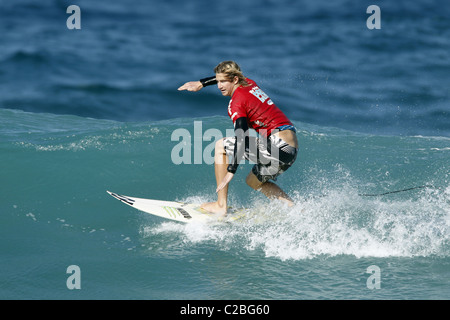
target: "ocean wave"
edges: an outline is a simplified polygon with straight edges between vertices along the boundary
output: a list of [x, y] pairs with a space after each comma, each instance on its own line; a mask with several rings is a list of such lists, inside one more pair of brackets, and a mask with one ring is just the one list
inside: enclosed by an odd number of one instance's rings
[[45, 52], [32, 50], [19, 49], [19, 50], [14, 51], [3, 57], [2, 61], [0, 61], [2, 63], [17, 63], [21, 64], [23, 63], [38, 64], [42, 64], [46, 62], [49, 62], [49, 58]]
[[[233, 249], [260, 252], [267, 257], [275, 257], [282, 260], [300, 260], [323, 256], [351, 255], [357, 257], [449, 256], [450, 196], [448, 161], [448, 137], [404, 137], [371, 135], [296, 122], [300, 147], [297, 163], [279, 178], [278, 182], [298, 203], [292, 208], [286, 208], [276, 202], [271, 202], [245, 185], [244, 178], [252, 164], [241, 164], [230, 188], [230, 205], [250, 208], [254, 215], [246, 222], [229, 226], [187, 226], [164, 222], [156, 218], [141, 224], [141, 232], [144, 244], [147, 238], [158, 237], [159, 241], [171, 241], [174, 232], [181, 246], [201, 245], [213, 243], [223, 250]], [[201, 151], [214, 141], [205, 140], [204, 132], [213, 128], [225, 135], [230, 125], [228, 117], [181, 118], [162, 121], [140, 122], [122, 122], [86, 118], [66, 115], [40, 114], [0, 109], [0, 121], [1, 179], [8, 187], [5, 196], [10, 202], [9, 208], [16, 206], [34, 208], [23, 212], [29, 218], [38, 220], [49, 211], [73, 226], [75, 216], [65, 216], [54, 207], [66, 207], [62, 199], [83, 197], [83, 202], [71, 204], [90, 214], [99, 210], [98, 205], [85, 205], [102, 199], [104, 211], [126, 212], [128, 210], [107, 198], [106, 189], [139, 197], [194, 202], [213, 201], [215, 197], [213, 169], [205, 160], [194, 165], [195, 145], [202, 141]], [[171, 157], [173, 148], [183, 142], [191, 148], [191, 162], [176, 164]], [[31, 199], [44, 198], [53, 189], [52, 203], [42, 202], [37, 208]], [[189, 133], [185, 141], [173, 139], [173, 132], [180, 129]], [[17, 198], [22, 190], [33, 190], [33, 196], [30, 200]], [[430, 185], [438, 188], [409, 188]], [[367, 198], [363, 194], [381, 194]], [[390, 195], [389, 191], [404, 190]]]

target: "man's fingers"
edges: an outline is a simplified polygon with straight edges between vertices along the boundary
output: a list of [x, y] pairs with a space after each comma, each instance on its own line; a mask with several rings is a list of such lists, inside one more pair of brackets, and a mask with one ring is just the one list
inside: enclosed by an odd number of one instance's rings
[[180, 91], [184, 90], [191, 91], [199, 91], [202, 87], [202, 85], [200, 81], [191, 81], [186, 83], [177, 89]]

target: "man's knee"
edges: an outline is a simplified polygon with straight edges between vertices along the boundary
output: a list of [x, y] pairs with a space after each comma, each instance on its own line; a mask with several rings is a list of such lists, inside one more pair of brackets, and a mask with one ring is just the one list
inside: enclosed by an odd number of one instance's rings
[[247, 185], [248, 185], [252, 188], [256, 190], [260, 189], [263, 184], [263, 183], [259, 181], [255, 174], [252, 173], [254, 172], [250, 172], [247, 177], [246, 180]]
[[224, 154], [226, 153], [224, 147], [224, 139], [226, 138], [222, 138], [222, 139], [217, 140], [215, 144], [215, 153], [218, 154]]

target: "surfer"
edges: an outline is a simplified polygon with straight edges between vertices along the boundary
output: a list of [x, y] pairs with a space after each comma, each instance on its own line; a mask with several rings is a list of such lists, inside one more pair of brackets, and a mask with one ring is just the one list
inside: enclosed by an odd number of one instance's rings
[[[290, 206], [294, 204], [293, 200], [276, 184], [268, 180], [274, 180], [291, 166], [297, 158], [298, 144], [295, 127], [286, 116], [259, 87], [254, 81], [244, 76], [239, 66], [233, 61], [223, 61], [214, 68], [215, 76], [210, 77], [195, 81], [187, 82], [177, 90], [198, 91], [204, 87], [216, 84], [223, 96], [231, 97], [228, 107], [228, 114], [234, 123], [235, 137], [228, 137], [218, 140], [215, 145], [215, 172], [218, 198], [216, 202], [204, 203], [201, 207], [206, 210], [221, 215], [227, 215], [227, 205], [228, 185], [234, 176], [241, 160], [246, 159], [255, 163], [245, 182], [252, 188], [260, 191], [269, 198], [284, 201]], [[259, 137], [249, 137], [249, 127], [258, 132]]]

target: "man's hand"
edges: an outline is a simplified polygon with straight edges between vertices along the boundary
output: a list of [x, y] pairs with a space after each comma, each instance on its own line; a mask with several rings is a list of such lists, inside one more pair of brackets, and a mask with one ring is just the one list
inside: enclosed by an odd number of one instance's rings
[[231, 181], [235, 174], [228, 172], [227, 173], [222, 181], [218, 186], [216, 190], [216, 194], [217, 193], [221, 190]]
[[191, 81], [186, 83], [177, 89], [180, 91], [184, 90], [191, 91], [195, 92], [201, 90], [203, 87], [202, 83], [199, 81]]

